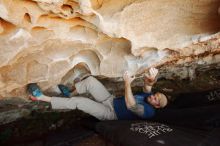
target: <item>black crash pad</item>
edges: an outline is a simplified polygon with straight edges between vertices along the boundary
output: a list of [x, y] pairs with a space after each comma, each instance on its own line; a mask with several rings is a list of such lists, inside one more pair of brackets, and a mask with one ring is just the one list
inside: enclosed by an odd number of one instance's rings
[[164, 109], [157, 110], [155, 117], [149, 120], [139, 121], [105, 121], [99, 122], [95, 124], [95, 130], [105, 138], [109, 140], [117, 146], [219, 146], [220, 144], [220, 89], [215, 89], [217, 90], [206, 91], [198, 93], [190, 93], [182, 94], [173, 102], [168, 106]]
[[173, 102], [169, 104], [166, 108], [162, 109], [156, 111], [156, 116], [150, 120], [134, 121], [103, 121], [91, 120], [87, 121], [86, 127], [93, 129], [101, 135], [106, 139], [111, 141], [115, 146], [219, 146], [220, 144], [220, 89], [216, 89], [216, 90], [200, 92], [201, 93], [190, 93], [182, 94]]
[[169, 125], [156, 122], [146, 121], [104, 121], [96, 124], [96, 131], [106, 139], [112, 142], [116, 146], [219, 146], [220, 142], [219, 135], [220, 137], [220, 132], [219, 128], [209, 131], [194, 129]]

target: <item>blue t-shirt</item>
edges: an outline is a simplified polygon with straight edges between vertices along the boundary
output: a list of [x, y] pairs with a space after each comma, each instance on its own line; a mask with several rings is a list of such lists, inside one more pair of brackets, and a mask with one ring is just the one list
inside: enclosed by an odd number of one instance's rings
[[124, 97], [115, 98], [113, 101], [114, 109], [117, 116], [118, 120], [133, 120], [144, 119], [148, 119], [154, 116], [155, 114], [155, 110], [150, 104], [146, 103], [146, 98], [152, 94], [148, 93], [146, 93], [142, 92], [135, 95], [134, 96], [137, 104], [139, 104], [143, 105], [144, 109], [144, 114], [140, 116], [139, 116], [128, 109], [127, 109], [125, 101], [125, 97], [123, 96]]

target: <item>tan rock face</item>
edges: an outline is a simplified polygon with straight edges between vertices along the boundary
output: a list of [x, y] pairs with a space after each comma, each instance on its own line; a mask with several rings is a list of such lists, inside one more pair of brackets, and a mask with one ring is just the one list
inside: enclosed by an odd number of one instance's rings
[[[0, 97], [17, 96], [21, 96], [25, 94], [25, 87], [28, 83], [37, 82], [41, 85], [42, 89], [45, 90], [61, 82], [63, 77], [79, 63], [83, 63], [87, 65], [93, 75], [100, 75], [108, 77], [121, 77], [124, 71], [128, 70], [133, 73], [140, 74], [146, 69], [152, 66], [156, 66], [161, 67], [161, 71], [170, 70], [170, 74], [165, 73], [160, 76], [170, 77], [174, 72], [178, 74], [175, 70], [166, 66], [171, 64], [178, 65], [182, 65], [193, 64], [192, 70], [199, 66], [208, 66], [212, 64], [219, 64], [220, 60], [220, 0], [214, 0], [199, 1], [191, 0], [182, 1], [178, 0], [111, 0], [106, 1], [102, 0], [0, 0]], [[193, 71], [189, 71], [186, 76], [193, 76]]]

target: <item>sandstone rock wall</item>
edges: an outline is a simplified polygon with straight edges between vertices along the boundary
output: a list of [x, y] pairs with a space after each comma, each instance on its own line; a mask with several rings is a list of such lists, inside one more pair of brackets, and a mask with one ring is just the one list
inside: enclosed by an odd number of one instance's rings
[[121, 77], [123, 72], [127, 70], [133, 73], [140, 74], [146, 69], [152, 66], [157, 66], [161, 68], [161, 76], [167, 77], [171, 77], [173, 73], [180, 74], [173, 69], [171, 64], [186, 66], [193, 65], [190, 69], [192, 73], [185, 74], [193, 78], [193, 69], [199, 66], [208, 66], [215, 63], [217, 68], [220, 60], [220, 0], [214, 0], [199, 1], [195, 0], [132, 0], [0, 0], [0, 97], [17, 96], [21, 96], [25, 94], [25, 86], [29, 83], [34, 82], [38, 82], [44, 91], [60, 82], [65, 75], [76, 65], [80, 63], [86, 64], [94, 75], [101, 75], [107, 77]]

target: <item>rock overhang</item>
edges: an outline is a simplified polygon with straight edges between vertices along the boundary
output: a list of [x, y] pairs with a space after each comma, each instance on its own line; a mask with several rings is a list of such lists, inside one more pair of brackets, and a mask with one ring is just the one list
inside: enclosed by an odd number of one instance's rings
[[[128, 70], [133, 73], [140, 74], [146, 69], [150, 67], [155, 66], [160, 68], [162, 77], [172, 78], [173, 73], [178, 74], [180, 78], [193, 78], [193, 72], [196, 68], [207, 67], [215, 63], [217, 68], [220, 60], [219, 54], [220, 48], [220, 16], [219, 11], [220, 3], [218, 0], [198, 1], [163, 1], [123, 0], [119, 1], [115, 0], [104, 1], [84, 0], [79, 1], [75, 0], [21, 0], [0, 0], [0, 55], [0, 97], [25, 95], [25, 85], [32, 82], [38, 82], [44, 90], [48, 89], [56, 84], [61, 82], [63, 77], [79, 63], [85, 63], [91, 71], [93, 75], [109, 77], [121, 77], [124, 71]], [[177, 72], [174, 67], [179, 66], [189, 68], [188, 72], [181, 76], [182, 72]]]

